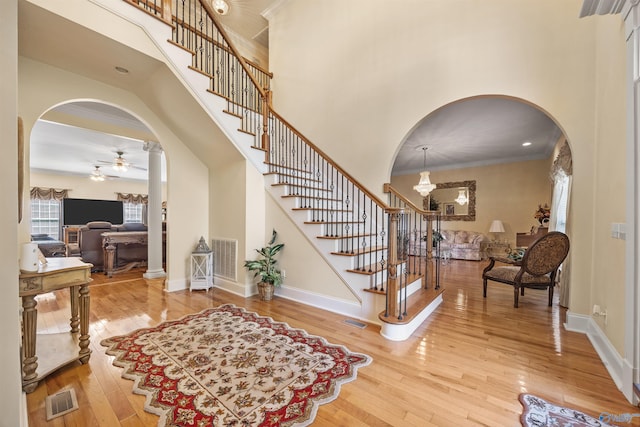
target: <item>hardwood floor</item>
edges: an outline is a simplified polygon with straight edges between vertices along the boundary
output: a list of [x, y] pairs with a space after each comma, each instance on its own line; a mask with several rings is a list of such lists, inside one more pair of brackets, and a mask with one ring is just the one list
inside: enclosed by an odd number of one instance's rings
[[[338, 399], [320, 407], [313, 426], [517, 426], [522, 409], [517, 396], [523, 392], [532, 393], [559, 405], [569, 406], [596, 417], [603, 412], [613, 414], [640, 413], [639, 409], [629, 404], [614, 384], [585, 335], [563, 330], [565, 310], [557, 306], [547, 307], [547, 292], [528, 290], [520, 300], [520, 308], [514, 309], [512, 287], [490, 282], [487, 299], [482, 298], [481, 272], [486, 262], [452, 261], [442, 269], [444, 302], [406, 342], [393, 342], [384, 340], [374, 324], [361, 329], [343, 323], [346, 317], [276, 297], [270, 302], [262, 302], [256, 297], [245, 299], [221, 290], [165, 293], [161, 281], [145, 281], [137, 271], [108, 280], [100, 274], [91, 286], [91, 359], [87, 365], [73, 364], [51, 375], [27, 396], [30, 426], [156, 426], [159, 417], [143, 411], [144, 397], [132, 393], [132, 381], [121, 378], [122, 369], [114, 366], [99, 343], [104, 338], [129, 332], [225, 303], [232, 303], [325, 338], [332, 343], [345, 345], [352, 351], [366, 353], [373, 358], [372, 364], [359, 370], [356, 380], [343, 386]], [[68, 330], [69, 309], [66, 290], [38, 297], [38, 331], [56, 332]], [[45, 415], [45, 397], [71, 385], [75, 389], [80, 409], [47, 423]], [[629, 425], [640, 425], [640, 417], [634, 417]]]

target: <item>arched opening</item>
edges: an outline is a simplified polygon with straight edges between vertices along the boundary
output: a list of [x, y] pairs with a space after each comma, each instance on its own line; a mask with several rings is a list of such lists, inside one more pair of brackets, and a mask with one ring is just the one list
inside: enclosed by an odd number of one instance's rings
[[[467, 231], [484, 234], [484, 247], [479, 245], [475, 254], [459, 251], [458, 260], [479, 260], [527, 245], [537, 235], [550, 229], [564, 231], [570, 235], [570, 225], [567, 221], [570, 197], [571, 151], [564, 133], [554, 120], [540, 108], [521, 99], [502, 96], [488, 95], [461, 99], [440, 107], [423, 118], [410, 130], [398, 150], [392, 169], [391, 185], [417, 206], [441, 211], [443, 231]], [[424, 196], [414, 189], [423, 172], [428, 172], [435, 189]], [[564, 270], [560, 298], [561, 306], [568, 306], [568, 261]], [[550, 223], [537, 219], [538, 206], [544, 210], [545, 204], [549, 209]]]
[[[93, 263], [96, 270], [105, 270], [105, 262], [100, 245], [101, 232], [136, 230], [156, 233], [149, 227], [152, 219], [158, 217], [158, 224], [152, 228], [160, 230], [163, 204], [166, 200], [166, 162], [162, 152], [158, 151], [160, 159], [152, 168], [160, 168], [159, 174], [149, 174], [151, 146], [160, 147], [153, 132], [136, 116], [116, 106], [92, 100], [74, 100], [52, 107], [37, 120], [31, 131], [29, 144], [31, 199], [29, 204], [30, 232], [34, 240], [47, 240], [59, 243], [40, 243], [47, 256], [80, 256], [84, 261]], [[116, 258], [114, 267], [135, 264], [150, 267], [155, 260], [161, 270], [167, 249], [162, 248], [157, 258], [151, 245], [131, 245]], [[79, 230], [88, 223], [98, 221], [111, 223], [110, 229], [96, 230], [94, 250], [80, 247]], [[150, 201], [148, 195], [152, 189], [157, 189], [153, 198], [162, 198], [156, 203]], [[70, 200], [65, 207], [64, 198], [73, 199], [74, 205]]]

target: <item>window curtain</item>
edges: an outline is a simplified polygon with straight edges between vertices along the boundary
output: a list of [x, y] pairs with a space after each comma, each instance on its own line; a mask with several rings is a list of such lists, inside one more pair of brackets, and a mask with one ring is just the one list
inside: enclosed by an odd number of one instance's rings
[[148, 213], [148, 195], [119, 193], [116, 193], [118, 201], [122, 201], [126, 203], [142, 204], [142, 220], [143, 224], [147, 225]]
[[58, 190], [51, 188], [32, 187], [30, 191], [30, 199], [47, 200], [56, 200], [61, 202], [63, 199], [68, 197], [69, 190], [66, 189]]
[[[550, 231], [555, 230], [571, 235], [571, 225], [568, 220], [569, 214], [572, 177], [572, 160], [570, 148], [566, 140], [565, 140], [558, 153], [552, 165], [551, 172], [551, 178], [554, 184], [551, 207], [550, 226]], [[569, 303], [570, 289], [569, 287], [571, 267], [569, 256], [564, 262], [560, 269], [560, 277], [558, 283], [560, 288], [559, 297], [559, 304], [564, 307], [568, 307]]]
[[[63, 199], [68, 197], [69, 190], [65, 189], [57, 190], [53, 188], [32, 187], [30, 191], [30, 199], [41, 200], [55, 200], [61, 204]], [[58, 232], [58, 237], [59, 239], [62, 232], [61, 228], [63, 223], [63, 211], [61, 207], [59, 210], [59, 216], [58, 220], [60, 225]]]

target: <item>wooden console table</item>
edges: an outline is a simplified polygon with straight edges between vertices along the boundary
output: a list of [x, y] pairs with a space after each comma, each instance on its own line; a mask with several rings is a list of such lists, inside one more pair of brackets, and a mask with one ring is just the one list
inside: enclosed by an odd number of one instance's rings
[[[22, 300], [22, 378], [23, 390], [27, 393], [34, 391], [40, 380], [55, 370], [76, 360], [86, 364], [90, 358], [89, 339], [89, 308], [90, 304], [88, 284], [92, 281], [90, 276], [92, 264], [82, 262], [79, 258], [47, 258], [47, 264], [41, 266], [37, 272], [19, 274], [19, 295]], [[69, 287], [71, 308], [70, 333], [46, 334], [37, 334], [37, 314], [35, 297], [41, 294]], [[36, 340], [40, 348], [40, 356], [36, 356]]]
[[[104, 262], [105, 273], [110, 277], [117, 273], [127, 271], [136, 266], [137, 266], [146, 261], [132, 262], [119, 269], [116, 268], [116, 249], [118, 244], [135, 244], [148, 245], [148, 231], [121, 231], [119, 232], [105, 232], [101, 234], [103, 240]], [[163, 231], [163, 241], [166, 235]]]

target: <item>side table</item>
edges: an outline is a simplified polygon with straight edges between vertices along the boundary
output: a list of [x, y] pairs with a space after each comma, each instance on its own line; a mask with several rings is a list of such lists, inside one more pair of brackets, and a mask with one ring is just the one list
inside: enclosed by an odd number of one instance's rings
[[[92, 280], [90, 276], [92, 264], [82, 262], [79, 258], [56, 257], [47, 259], [47, 263], [41, 266], [37, 272], [24, 272], [19, 275], [19, 295], [22, 300], [22, 380], [23, 390], [27, 393], [33, 392], [41, 379], [57, 369], [76, 360], [87, 364], [91, 351], [89, 347], [89, 290], [88, 285]], [[71, 306], [70, 333], [48, 334], [37, 334], [37, 303], [35, 299], [37, 295], [65, 288], [69, 288]], [[36, 342], [40, 344], [36, 353]]]
[[510, 243], [506, 242], [493, 241], [489, 242], [485, 242], [483, 250], [487, 257], [506, 257], [511, 250]]

